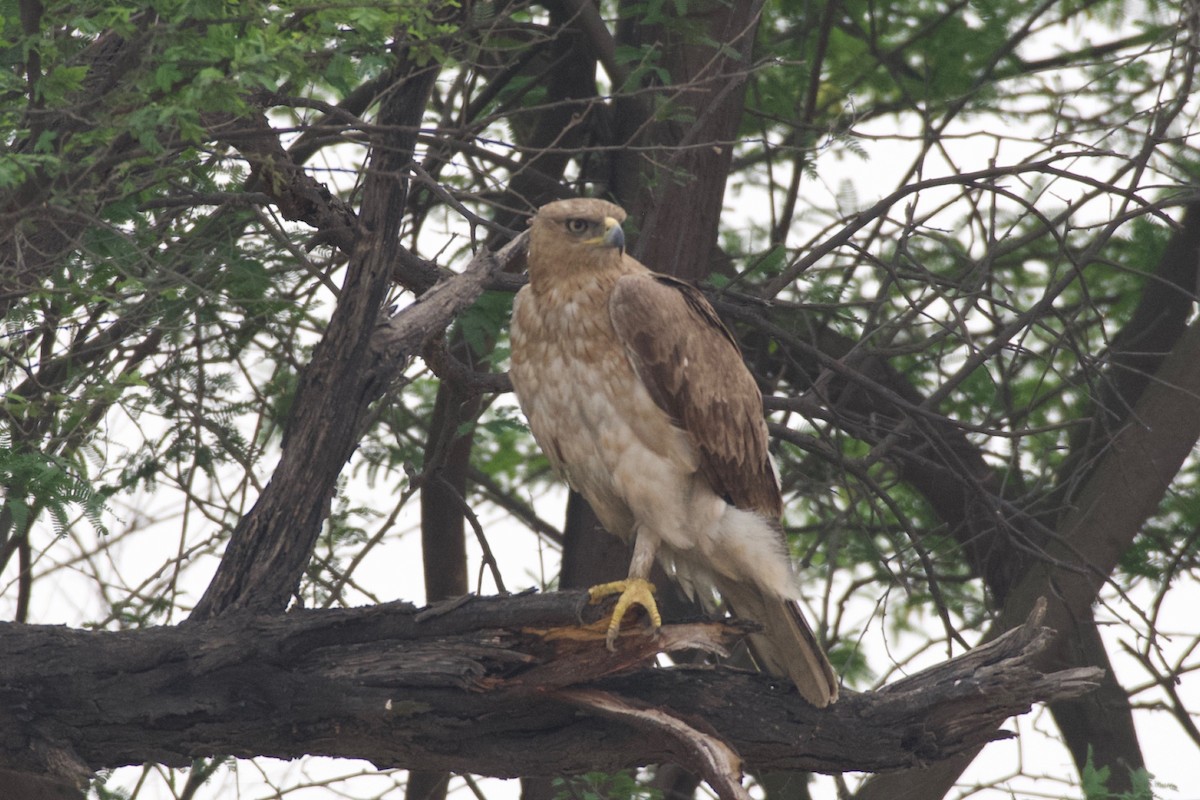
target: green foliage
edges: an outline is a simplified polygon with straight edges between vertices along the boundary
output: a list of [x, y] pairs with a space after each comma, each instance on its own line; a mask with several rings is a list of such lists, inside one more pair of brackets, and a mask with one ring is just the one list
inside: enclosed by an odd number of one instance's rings
[[627, 84], [623, 89], [628, 91], [651, 81], [662, 84], [670, 83], [669, 71], [658, 65], [662, 55], [660, 47], [656, 45], [643, 45], [639, 46], [623, 45], [616, 49], [614, 55], [619, 63], [629, 71]]
[[865, 650], [855, 642], [848, 642], [844, 640], [826, 648], [830, 662], [839, 678], [846, 686], [855, 687], [866, 687], [876, 680], [877, 676], [871, 668]]
[[490, 291], [483, 293], [477, 301], [460, 317], [457, 324], [460, 333], [474, 353], [485, 356], [493, 366], [507, 358], [507, 348], [496, 348], [495, 344], [507, 326], [511, 311], [513, 297], [511, 293]]
[[14, 530], [25, 531], [42, 509], [49, 513], [59, 536], [65, 535], [71, 526], [72, 509], [77, 509], [99, 533], [107, 533], [101, 516], [106, 510], [104, 493], [93, 488], [82, 461], [71, 462], [57, 455], [32, 452], [21, 452], [11, 446], [11, 439], [0, 434], [0, 486], [4, 487], [3, 512], [9, 515]]
[[1081, 773], [1081, 786], [1085, 800], [1153, 800], [1156, 796], [1152, 787], [1152, 776], [1143, 768], [1131, 771], [1133, 790], [1117, 793], [1111, 792], [1108, 788], [1111, 776], [1111, 769], [1107, 766], [1097, 768], [1094, 763], [1092, 749], [1089, 747], [1086, 763]]
[[89, 794], [94, 797], [94, 800], [132, 800], [133, 796], [131, 792], [120, 787], [109, 788], [105, 782], [105, 775], [94, 779], [89, 788]]
[[655, 788], [639, 783], [632, 774], [625, 771], [611, 774], [600, 772], [592, 772], [571, 778], [556, 778], [552, 779], [556, 800], [661, 800], [662, 792]]
[[138, 629], [163, 623], [168, 616], [175, 610], [169, 596], [163, 595], [144, 601], [140, 598], [123, 598], [113, 603], [110, 608], [108, 618], [103, 625], [95, 623], [84, 626], [86, 627], [104, 628], [112, 624], [122, 630]]
[[540, 476], [544, 480], [551, 478], [545, 457], [532, 441], [524, 418], [517, 409], [509, 405], [490, 407], [473, 429], [475, 438], [472, 453], [472, 463], [485, 474], [510, 491], [519, 492], [523, 486]]

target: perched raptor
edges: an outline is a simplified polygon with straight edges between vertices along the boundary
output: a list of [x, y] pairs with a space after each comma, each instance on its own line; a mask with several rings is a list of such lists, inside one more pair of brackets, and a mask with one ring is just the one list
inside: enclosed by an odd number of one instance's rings
[[782, 499], [769, 452], [761, 396], [734, 340], [703, 295], [687, 283], [653, 272], [624, 253], [623, 208], [597, 199], [571, 199], [544, 205], [531, 220], [527, 286], [518, 293], [513, 307], [511, 380], [534, 436], [557, 472], [589, 501], [606, 530], [634, 544], [628, 579], [592, 588], [593, 598], [620, 593], [607, 638], [612, 647], [624, 612], [633, 604], [645, 607], [654, 626], [661, 624], [648, 579], [655, 558], [692, 595], [710, 601], [715, 589], [735, 615], [758, 622], [764, 630], [750, 636], [751, 653], [767, 672], [790, 679], [809, 702], [821, 707], [837, 699], [837, 678], [794, 601], [798, 594], [781, 527]]

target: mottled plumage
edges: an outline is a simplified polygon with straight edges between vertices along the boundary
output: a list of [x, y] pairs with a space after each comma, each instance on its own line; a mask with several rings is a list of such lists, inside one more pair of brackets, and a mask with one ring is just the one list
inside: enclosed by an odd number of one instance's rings
[[837, 697], [836, 677], [793, 600], [798, 595], [779, 522], [783, 502], [769, 454], [760, 394], [734, 340], [703, 296], [689, 284], [652, 272], [624, 252], [623, 209], [601, 200], [579, 199], [552, 203], [540, 209], [530, 224], [529, 284], [518, 293], [513, 310], [511, 379], [534, 436], [556, 470], [587, 499], [608, 531], [635, 544], [628, 579], [593, 593], [621, 593], [611, 634], [629, 603], [645, 605], [654, 620], [658, 615], [644, 582], [656, 557], [687, 591], [705, 601], [717, 590], [736, 614], [761, 623], [764, 631], [751, 636], [752, 651], [765, 670], [790, 678], [809, 701], [821, 707]]

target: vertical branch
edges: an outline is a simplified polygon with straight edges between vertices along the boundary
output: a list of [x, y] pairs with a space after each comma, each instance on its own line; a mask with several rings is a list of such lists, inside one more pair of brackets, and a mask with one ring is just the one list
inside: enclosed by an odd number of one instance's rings
[[412, 158], [417, 130], [437, 69], [415, 68], [383, 95], [365, 180], [359, 221], [361, 233], [351, 253], [341, 293], [327, 328], [299, 382], [278, 465], [252, 510], [239, 521], [212, 582], [189, 618], [195, 621], [236, 609], [280, 612], [294, 593], [329, 510], [337, 478], [356, 445], [360, 419], [382, 390], [369, 367], [371, 335], [379, 318], [397, 255], [400, 220], [407, 194], [406, 168]]
[[[704, 2], [688, 6], [687, 16], [676, 22], [649, 26], [628, 22], [618, 27], [618, 43], [623, 46], [659, 48], [658, 61], [671, 77], [671, 85], [658, 89], [663, 103], [670, 111], [665, 121], [657, 121], [638, 95], [617, 99], [618, 143], [637, 145], [616, 155], [611, 191], [641, 227], [632, 253], [654, 270], [692, 280], [706, 278], [712, 270], [726, 185], [744, 106], [749, 67], [763, 0], [736, 0], [727, 4]], [[703, 25], [703, 37], [686, 31], [691, 24]]]
[[[577, 118], [587, 114], [589, 104], [596, 96], [594, 60], [580, 44], [581, 35], [573, 26], [578, 22], [558, 5], [551, 6], [551, 20], [560, 27], [549, 51], [553, 69], [549, 72], [548, 97], [523, 145], [524, 154], [506, 189], [497, 202], [497, 221], [502, 228], [517, 229], [522, 228], [523, 208], [531, 209], [554, 198], [547, 188], [559, 185], [571, 157], [571, 150], [580, 144], [582, 131]], [[439, 387], [425, 450], [426, 476], [421, 492], [423, 561], [428, 602], [464, 594], [468, 591], [465, 557], [465, 528], [461, 500], [466, 494], [471, 451], [474, 443], [473, 431], [459, 432], [463, 425], [474, 421], [482, 406], [478, 394], [466, 394], [445, 381]], [[453, 356], [479, 369], [482, 353], [475, 353], [458, 334], [451, 345]], [[498, 244], [492, 236], [487, 246]]]

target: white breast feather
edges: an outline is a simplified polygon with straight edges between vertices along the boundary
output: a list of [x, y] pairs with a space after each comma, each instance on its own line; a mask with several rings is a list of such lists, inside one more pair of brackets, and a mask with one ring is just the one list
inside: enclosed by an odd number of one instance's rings
[[799, 596], [781, 538], [772, 524], [755, 513], [731, 507], [715, 494], [698, 470], [700, 458], [686, 433], [671, 423], [669, 417], [656, 405], [630, 365], [606, 315], [584, 314], [590, 304], [578, 300], [535, 308], [538, 299], [523, 289], [514, 305], [512, 380], [533, 434], [551, 462], [573, 488], [585, 496], [608, 531], [627, 540], [635, 533], [657, 539], [659, 560], [688, 591], [709, 599], [712, 572], [758, 583], [765, 592], [782, 597]]

